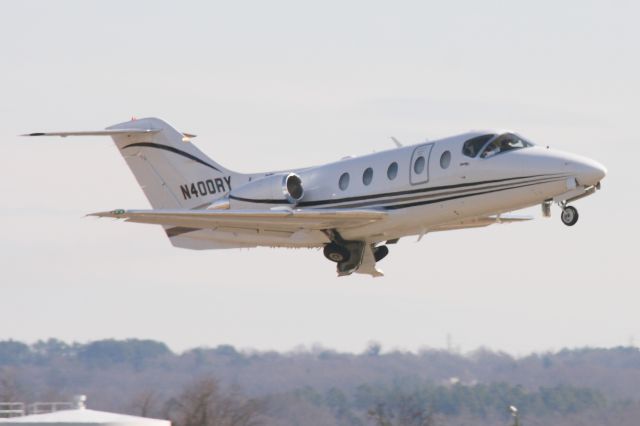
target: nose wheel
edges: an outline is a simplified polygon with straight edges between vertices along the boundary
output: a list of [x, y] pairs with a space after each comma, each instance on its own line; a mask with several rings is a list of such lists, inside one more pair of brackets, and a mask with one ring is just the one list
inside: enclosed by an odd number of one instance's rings
[[561, 219], [563, 223], [567, 226], [572, 226], [576, 224], [578, 220], [579, 216], [577, 209], [572, 206], [564, 206], [561, 215]]

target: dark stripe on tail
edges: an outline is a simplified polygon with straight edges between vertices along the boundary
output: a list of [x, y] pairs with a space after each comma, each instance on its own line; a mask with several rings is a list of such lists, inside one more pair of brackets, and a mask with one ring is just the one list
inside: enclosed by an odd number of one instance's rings
[[141, 142], [139, 143], [135, 143], [128, 145], [124, 146], [123, 149], [131, 147], [146, 147], [164, 150], [177, 154], [190, 159], [210, 168], [222, 173], [223, 172], [216, 167], [184, 151], [174, 148], [170, 146], [160, 144], [148, 142]]

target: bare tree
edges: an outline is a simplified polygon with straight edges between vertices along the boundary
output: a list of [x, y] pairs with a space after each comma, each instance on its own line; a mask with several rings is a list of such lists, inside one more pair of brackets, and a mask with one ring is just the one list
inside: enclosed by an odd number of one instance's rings
[[136, 395], [133, 400], [132, 407], [137, 414], [143, 417], [152, 417], [157, 415], [158, 396], [156, 392], [152, 390], [145, 390]]
[[168, 402], [168, 414], [176, 426], [253, 426], [258, 424], [257, 418], [261, 408], [259, 402], [252, 400], [248, 400], [236, 393], [228, 394], [223, 393], [217, 380], [210, 378], [206, 378], [197, 381], [186, 387], [179, 397]]
[[431, 408], [427, 409], [418, 404], [415, 404], [409, 397], [403, 396], [395, 413], [393, 409], [386, 409], [384, 403], [378, 403], [373, 407], [369, 409], [367, 413], [370, 420], [374, 422], [375, 426], [435, 426], [435, 419]]
[[379, 403], [367, 411], [369, 418], [375, 422], [375, 426], [393, 426], [391, 419], [391, 414], [386, 412], [385, 407], [383, 403]]
[[16, 379], [13, 371], [7, 368], [2, 368], [0, 371], [0, 402], [14, 402], [19, 401], [22, 394], [22, 390]]

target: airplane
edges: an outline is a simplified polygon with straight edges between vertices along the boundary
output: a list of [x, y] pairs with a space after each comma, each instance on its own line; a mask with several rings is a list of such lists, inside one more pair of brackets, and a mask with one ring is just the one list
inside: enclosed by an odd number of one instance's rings
[[560, 218], [565, 225], [574, 226], [578, 220], [578, 210], [568, 204], [598, 191], [607, 172], [604, 166], [590, 159], [537, 145], [512, 131], [475, 131], [405, 147], [395, 139], [396, 148], [311, 167], [261, 173], [241, 173], [229, 170], [205, 155], [191, 142], [195, 135], [180, 132], [159, 118], [135, 119], [96, 131], [30, 133], [22, 136], [111, 136], [152, 206], [150, 210], [113, 210], [89, 215], [120, 219], [130, 222], [161, 225], [173, 246], [194, 250], [257, 247], [322, 248], [326, 258], [336, 263], [338, 276], [360, 273], [376, 277], [383, 275], [377, 265], [389, 252], [388, 247], [405, 237], [417, 235], [419, 241], [426, 233], [470, 228], [524, 221], [532, 218], [511, 216], [506, 213], [540, 204], [544, 217], [550, 217], [552, 204], [557, 203], [561, 209]]

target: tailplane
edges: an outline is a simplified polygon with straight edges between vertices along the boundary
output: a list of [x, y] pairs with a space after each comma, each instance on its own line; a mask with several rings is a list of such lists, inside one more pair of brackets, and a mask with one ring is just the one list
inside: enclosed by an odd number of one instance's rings
[[191, 141], [192, 135], [181, 133], [162, 120], [155, 118], [145, 118], [121, 123], [99, 131], [33, 133], [26, 136], [79, 136], [106, 135], [111, 136], [145, 194], [154, 209], [170, 209], [174, 208], [195, 209], [204, 207], [228, 194], [232, 188], [248, 181], [248, 176], [228, 170], [205, 155]]

